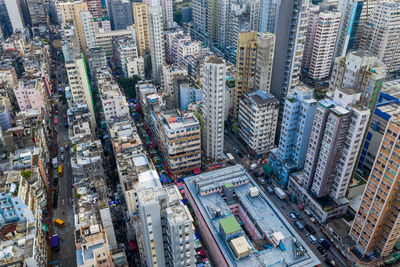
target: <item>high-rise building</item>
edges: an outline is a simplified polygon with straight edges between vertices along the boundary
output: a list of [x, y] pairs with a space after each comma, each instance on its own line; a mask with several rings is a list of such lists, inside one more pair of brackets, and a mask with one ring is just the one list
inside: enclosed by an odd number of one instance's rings
[[395, 244], [398, 240], [400, 233], [399, 229], [400, 217], [400, 204], [398, 196], [400, 192], [399, 180], [400, 162], [399, 158], [400, 152], [399, 142], [400, 134], [400, 114], [395, 112], [390, 119], [384, 133], [370, 176], [362, 197], [360, 206], [354, 220], [349, 234], [356, 243], [355, 248], [362, 256], [378, 255], [380, 257], [388, 256], [392, 251]]
[[162, 83], [162, 68], [165, 63], [165, 55], [164, 44], [163, 27], [162, 10], [161, 6], [149, 6], [148, 9], [148, 24], [150, 40], [150, 46], [152, 69], [152, 79], [156, 84], [161, 85]]
[[125, 30], [128, 26], [132, 26], [134, 22], [133, 19], [132, 11], [131, 6], [131, 2], [128, 0], [107, 0], [106, 2], [108, 15], [109, 15], [111, 23], [111, 29], [114, 30]]
[[4, 0], [4, 1], [12, 27], [14, 33], [19, 31], [23, 31], [26, 25], [24, 19], [21, 6], [20, 7], [19, 1], [13, 0]]
[[101, 5], [101, 1], [99, 0], [86, 0], [86, 3], [88, 7], [88, 9], [93, 18], [97, 18], [96, 19], [104, 17], [103, 16], [103, 14]]
[[288, 92], [298, 84], [303, 55], [304, 45], [306, 37], [308, 18], [308, 12], [309, 0], [295, 0], [293, 1], [281, 1], [276, 34], [276, 42], [272, 74], [271, 87], [271, 92], [281, 103], [283, 109], [283, 104]]
[[172, 0], [161, 0], [161, 4], [163, 12], [163, 24], [165, 29], [168, 29], [172, 27], [174, 23], [173, 16], [173, 5]]
[[329, 76], [334, 51], [341, 17], [340, 12], [326, 10], [321, 6], [310, 6], [309, 20], [303, 58], [302, 67], [308, 70], [308, 77], [315, 80], [320, 80]]
[[136, 2], [132, 2], [132, 6], [134, 21], [134, 26], [136, 38], [136, 43], [138, 48], [139, 56], [144, 56], [144, 52], [150, 50], [150, 40], [149, 33], [148, 18], [147, 5], [143, 3]]
[[203, 79], [203, 100], [202, 113], [204, 117], [204, 123], [202, 131], [203, 151], [206, 158], [215, 161], [221, 160], [223, 158], [224, 136], [224, 118], [225, 96], [225, 83], [226, 67], [225, 62], [222, 58], [214, 56], [207, 56], [205, 60], [202, 73]]
[[192, 12], [192, 19], [193, 27], [190, 31], [199, 39], [205, 41], [207, 30], [207, 1], [205, 0], [194, 0], [191, 2]]
[[279, 103], [273, 95], [264, 91], [258, 90], [244, 94], [240, 97], [238, 119], [238, 133], [241, 138], [255, 155], [262, 155], [274, 148], [275, 138], [279, 109]]
[[281, 0], [261, 0], [261, 7], [259, 19], [259, 31], [262, 32], [270, 32], [276, 34], [277, 34], [278, 21], [280, 5], [281, 4]]
[[7, 39], [11, 35], [13, 31], [12, 26], [9, 15], [8, 14], [7, 8], [4, 0], [1, 0], [0, 3], [0, 41], [2, 41], [2, 42]]
[[337, 57], [344, 56], [353, 49], [357, 35], [357, 29], [360, 22], [361, 15], [363, 8], [364, 4], [364, 0], [339, 0], [338, 2], [337, 9], [341, 14], [340, 24], [338, 34], [334, 55], [335, 59]]
[[383, 81], [386, 76], [386, 66], [378, 58], [367, 53], [359, 52], [350, 52], [345, 56], [336, 58], [333, 68], [329, 89], [328, 96], [333, 98], [334, 92], [339, 88], [344, 88], [349, 87], [354, 89], [359, 92], [362, 92], [361, 101], [363, 105], [367, 107], [373, 113], [381, 90]]
[[27, 0], [26, 3], [29, 11], [31, 27], [33, 28], [37, 28], [41, 27], [45, 29], [47, 26], [47, 13], [46, 13], [44, 1], [38, 0]]
[[377, 156], [379, 146], [381, 143], [386, 129], [390, 119], [400, 108], [400, 100], [392, 95], [382, 92], [381, 91], [376, 108], [372, 116], [371, 120], [366, 137], [358, 164], [358, 170], [356, 174], [361, 176], [362, 178], [367, 179], [373, 168], [374, 161]]
[[272, 65], [274, 53], [274, 46], [275, 36], [270, 33], [259, 33], [255, 31], [249, 32], [241, 32], [238, 39], [236, 62], [235, 93], [233, 114], [235, 121], [238, 115], [239, 101], [240, 97], [245, 93], [258, 89], [269, 92], [270, 86], [269, 88], [272, 71]]
[[200, 123], [192, 113], [188, 112], [183, 112], [179, 110], [170, 110], [168, 111], [164, 111], [156, 115], [157, 119], [156, 126], [159, 146], [170, 171], [175, 175], [183, 173], [188, 173], [201, 167], [201, 140]]
[[375, 7], [373, 12], [364, 28], [364, 33], [361, 42], [360, 49], [371, 52], [374, 55], [383, 61], [386, 65], [388, 71], [395, 71], [400, 70], [400, 50], [399, 43], [400, 21], [400, 2], [380, 2]]
[[312, 124], [317, 103], [317, 102], [313, 97], [313, 90], [305, 85], [297, 85], [293, 93], [289, 95], [285, 101], [285, 104], [282, 123], [280, 131], [279, 144], [277, 149], [273, 150], [270, 154], [268, 163], [277, 178], [278, 183], [286, 187], [288, 184], [289, 176], [292, 172], [302, 170], [304, 166], [309, 140], [311, 134]]
[[80, 17], [86, 44], [86, 48], [92, 48], [96, 47], [96, 39], [94, 26], [93, 22], [93, 18], [90, 12], [89, 11], [85, 11], [80, 13]]
[[90, 82], [89, 82], [88, 78], [88, 74], [83, 54], [78, 54], [73, 51], [73, 48], [67, 44], [63, 46], [63, 51], [67, 72], [69, 83], [69, 90], [71, 94], [71, 99], [72, 103], [77, 104], [87, 104], [89, 110], [91, 115], [91, 125], [94, 129], [96, 126], [96, 118], [94, 110], [94, 105]]
[[81, 52], [85, 51], [86, 47], [85, 35], [81, 19], [80, 13], [88, 10], [86, 3], [77, 1], [75, 2], [64, 2], [59, 4], [62, 21], [62, 25], [65, 27], [68, 23], [72, 23], [74, 30], [75, 35], [74, 36], [75, 39]]

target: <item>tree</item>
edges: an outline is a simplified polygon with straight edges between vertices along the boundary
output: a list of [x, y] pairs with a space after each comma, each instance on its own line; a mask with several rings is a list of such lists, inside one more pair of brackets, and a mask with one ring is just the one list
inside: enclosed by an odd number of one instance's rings
[[119, 81], [120, 86], [122, 87], [124, 91], [126, 96], [129, 98], [136, 98], [136, 85], [140, 80], [141, 79], [137, 76], [133, 76], [132, 78], [121, 78]]
[[26, 179], [30, 177], [31, 177], [32, 173], [30, 170], [23, 170], [25, 171], [21, 171], [21, 173], [22, 177]]
[[66, 104], [66, 94], [64, 89], [61, 93], [60, 98], [60, 100], [64, 103], [62, 104]]

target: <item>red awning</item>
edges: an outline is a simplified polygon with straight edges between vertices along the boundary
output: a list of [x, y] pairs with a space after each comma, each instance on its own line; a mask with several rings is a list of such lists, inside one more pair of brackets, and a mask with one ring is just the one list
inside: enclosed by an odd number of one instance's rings
[[176, 184], [178, 187], [184, 185], [180, 182], [179, 182]]
[[200, 169], [198, 168], [197, 168], [193, 170], [194, 175], [195, 174], [199, 174], [200, 173]]

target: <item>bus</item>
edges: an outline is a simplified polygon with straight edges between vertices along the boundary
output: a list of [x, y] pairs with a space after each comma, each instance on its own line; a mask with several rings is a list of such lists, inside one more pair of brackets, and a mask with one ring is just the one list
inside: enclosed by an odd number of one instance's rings
[[55, 252], [59, 251], [59, 238], [58, 234], [56, 234], [52, 236], [51, 241], [51, 250]]
[[60, 219], [56, 219], [54, 222], [55, 225], [62, 228], [65, 226], [65, 222], [64, 221]]
[[58, 168], [58, 174], [59, 176], [63, 176], [63, 170], [62, 165], [59, 165]]

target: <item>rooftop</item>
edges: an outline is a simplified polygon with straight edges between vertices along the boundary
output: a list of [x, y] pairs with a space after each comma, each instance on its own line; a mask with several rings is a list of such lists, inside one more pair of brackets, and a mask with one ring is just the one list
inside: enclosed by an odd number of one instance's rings
[[[307, 245], [286, 220], [276, 207], [263, 192], [240, 164], [233, 166], [185, 178], [186, 191], [194, 200], [196, 206], [202, 214], [206, 223], [218, 245], [219, 248], [230, 266], [289, 266], [293, 267], [308, 266], [314, 266], [320, 263], [318, 259]], [[247, 239], [252, 248], [248, 256], [238, 258], [234, 256], [237, 251], [233, 251], [232, 247], [228, 242], [223, 240], [219, 232], [220, 226], [229, 232], [239, 230], [238, 225], [247, 228], [248, 219], [255, 222], [257, 231], [262, 235], [249, 236], [242, 229], [240, 235]], [[284, 236], [282, 242], [286, 249], [282, 251], [279, 246], [271, 246], [272, 242], [272, 238], [278, 231]], [[238, 216], [233, 215], [230, 208], [237, 203], [240, 207]], [[259, 195], [250, 198], [249, 189], [255, 187], [259, 190]], [[218, 190], [233, 190], [233, 197], [229, 197], [229, 194], [221, 194]], [[233, 187], [227, 189], [223, 189], [226, 183], [231, 183]], [[298, 253], [300, 247], [303, 247], [303, 253]], [[245, 215], [240, 210], [244, 211]]]

